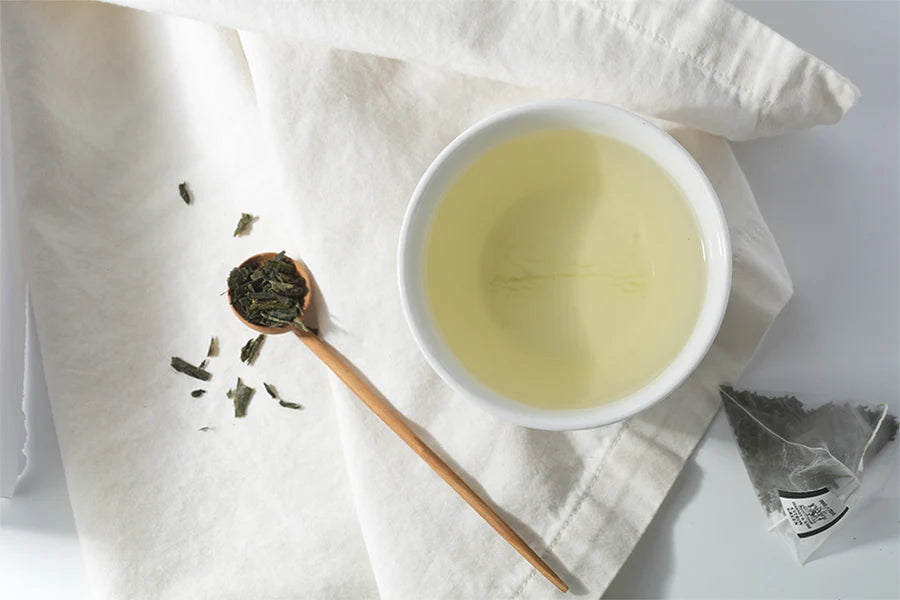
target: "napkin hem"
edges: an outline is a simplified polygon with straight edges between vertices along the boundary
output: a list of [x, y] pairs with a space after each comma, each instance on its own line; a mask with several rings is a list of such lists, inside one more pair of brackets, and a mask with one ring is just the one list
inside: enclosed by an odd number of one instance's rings
[[[454, 71], [460, 74], [521, 87], [545, 90], [560, 89], [561, 96], [591, 99], [646, 112], [647, 106], [634, 106], [635, 98], [604, 93], [609, 82], [621, 76], [615, 69], [597, 68], [590, 86], [579, 85], [577, 72], [572, 69], [571, 56], [581, 55], [599, 65], [608, 57], [601, 52], [608, 31], [638, 38], [658, 54], [677, 58], [677, 65], [658, 74], [663, 79], [682, 77], [681, 66], [699, 71], [704, 77], [689, 77], [692, 86], [713, 88], [710, 119], [698, 119], [690, 103], [665, 101], [655, 116], [684, 122], [692, 127], [736, 140], [770, 136], [822, 124], [834, 124], [860, 99], [859, 89], [833, 67], [734, 6], [720, 0], [699, 3], [681, 0], [616, 3], [599, 0], [559, 0], [555, 7], [577, 10], [578, 16], [564, 10], [541, 12], [553, 3], [525, 2], [532, 10], [581, 27], [574, 38], [556, 48], [542, 39], [537, 48], [548, 57], [554, 76], [538, 76], [531, 67], [508, 58], [520, 49], [521, 32], [499, 31], [497, 36], [467, 36], [468, 45], [455, 46], [444, 36], [433, 36], [439, 25], [429, 19], [420, 40], [408, 51], [401, 51], [392, 43], [379, 42], [371, 32], [382, 28], [394, 35], [414, 24], [411, 15], [396, 16], [390, 11], [395, 5], [387, 0], [373, 4], [374, 19], [363, 26], [355, 19], [335, 17], [336, 13], [320, 10], [303, 15], [308, 6], [289, 11], [290, 3], [275, 2], [277, 17], [254, 18], [251, 11], [239, 7], [230, 14], [205, 15], [206, 0], [176, 2], [172, 0], [104, 0], [119, 5], [199, 20], [223, 27], [275, 35], [335, 49]], [[443, 28], [462, 28], [474, 21], [448, 12], [450, 19]], [[498, 54], [497, 64], [483, 64], [477, 57], [486, 51]], [[736, 111], [736, 118], [729, 118], [725, 111]], [[647, 64], [656, 69], [658, 60]]]
[[736, 82], [727, 75], [708, 66], [697, 56], [676, 45], [667, 38], [656, 32], [651, 31], [642, 25], [617, 12], [599, 0], [590, 0], [596, 9], [618, 23], [638, 32], [646, 39], [658, 43], [668, 50], [672, 51], [688, 60], [690, 64], [713, 79], [725, 84], [730, 90], [744, 93], [752, 100], [759, 102], [759, 108], [764, 109], [774, 104], [776, 99], [757, 94], [752, 90]]
[[[797, 84], [791, 74], [778, 72], [785, 61], [776, 62], [770, 57], [753, 56], [741, 47], [731, 48], [733, 55], [728, 71], [747, 74], [776, 71], [765, 90], [754, 90], [753, 85], [760, 85], [758, 80], [748, 81], [746, 85], [739, 83], [734, 77], [703, 60], [703, 54], [708, 54], [707, 48], [701, 47], [698, 52], [691, 52], [659, 31], [652, 30], [641, 24], [641, 20], [619, 12], [602, 0], [568, 0], [581, 6], [590, 5], [620, 29], [630, 29], [644, 39], [680, 56], [686, 64], [697, 69], [738, 98], [744, 97], [756, 105], [756, 121], [749, 135], [733, 133], [725, 136], [729, 139], [747, 139], [787, 132], [780, 128], [770, 132], [764, 125], [773, 115], [773, 108], [785, 99], [787, 92], [797, 93]], [[818, 107], [819, 112], [829, 112], [826, 101], [829, 96], [838, 112], [822, 116], [822, 124], [834, 124], [859, 101], [862, 93], [855, 84], [831, 65], [795, 44], [783, 35], [734, 6], [727, 6], [743, 18], [742, 26], [747, 29], [755, 29], [757, 34], [754, 39], [767, 38], [771, 46], [778, 48], [770, 54], [782, 59], [787, 54], [792, 68], [815, 75], [804, 76], [803, 81], [819, 81], [823, 95]], [[640, 2], [631, 5], [632, 14], [644, 7]], [[723, 63], [723, 57], [712, 55], [711, 63]], [[814, 119], [804, 125], [808, 127], [816, 124]], [[713, 133], [722, 134], [700, 127]]]
[[[673, 447], [662, 442], [646, 443], [661, 438], [660, 433], [668, 430], [674, 417], [684, 413], [669, 400], [671, 407], [648, 428], [643, 431], [632, 425], [639, 416], [627, 421], [591, 477], [575, 506], [546, 549], [546, 553], [557, 557], [569, 566], [569, 570], [584, 573], [602, 573], [605, 580], [591, 590], [600, 597], [628, 558], [680, 474], [685, 463], [703, 437], [721, 405], [716, 394], [705, 391], [702, 403], [682, 420], [682, 425], [695, 425], [688, 431], [682, 431]], [[628, 551], [612, 558], [607, 553], [596, 551], [596, 541], [605, 533], [611, 538], [621, 538], [623, 531], [631, 538], [628, 544], [610, 544], [611, 547], [625, 547]], [[596, 494], [596, 484], [602, 479], [605, 483], [604, 495], [613, 490], [619, 491], [619, 497], [634, 492], [633, 509], [624, 511], [620, 502], [605, 503]], [[648, 454], [655, 446], [662, 450], [657, 458], [666, 461], [677, 460], [678, 467], [672, 470], [670, 462], [660, 469], [654, 469], [656, 462], [632, 458], [623, 462], [619, 455]], [[528, 593], [529, 585], [535, 578], [537, 572], [531, 569], [508, 600], [516, 600], [541, 596], [541, 592]], [[609, 473], [609, 464], [639, 464], [638, 469], [617, 473]], [[652, 488], [638, 491], [631, 489], [636, 481], [640, 487], [642, 481], [651, 482]], [[573, 525], [583, 523], [582, 533]], [[651, 475], [644, 476], [652, 469], [656, 471]]]
[[[587, 484], [578, 497], [568, 516], [564, 519], [557, 532], [546, 547], [545, 554], [551, 554], [554, 549], [564, 537], [568, 528], [578, 515], [589, 497], [594, 486], [604, 471], [609, 461], [610, 456], [614, 453], [625, 434], [629, 429], [631, 421], [627, 420], [621, 425], [618, 432], [610, 445], [603, 458], [590, 477]], [[517, 588], [509, 600], [518, 600], [537, 571], [532, 569], [525, 575], [521, 584]]]

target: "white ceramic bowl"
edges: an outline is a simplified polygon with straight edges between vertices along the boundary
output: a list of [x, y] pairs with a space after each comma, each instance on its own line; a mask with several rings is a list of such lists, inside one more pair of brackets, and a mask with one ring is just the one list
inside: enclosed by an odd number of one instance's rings
[[[497, 416], [528, 427], [552, 430], [584, 429], [611, 423], [623, 419], [651, 406], [670, 393], [690, 375], [708, 351], [720, 326], [729, 296], [731, 277], [731, 251], [727, 225], [717, 197], [705, 175], [689, 153], [669, 135], [644, 119], [622, 109], [594, 102], [570, 100], [554, 100], [518, 106], [487, 118], [466, 130], [442, 151], [423, 175], [412, 196], [402, 226], [398, 252], [400, 293], [405, 316], [418, 346], [435, 371], [451, 386]], [[701, 309], [694, 328], [683, 348], [657, 377], [641, 388], [614, 401], [588, 408], [572, 409], [550, 409], [531, 406], [501, 395], [471, 375], [453, 354], [442, 339], [431, 315], [425, 287], [425, 249], [433, 217], [446, 192], [464, 170], [486, 151], [515, 137], [546, 129], [574, 129], [602, 134], [622, 141], [642, 151], [665, 169], [683, 190], [700, 230], [706, 259], [706, 288]]]

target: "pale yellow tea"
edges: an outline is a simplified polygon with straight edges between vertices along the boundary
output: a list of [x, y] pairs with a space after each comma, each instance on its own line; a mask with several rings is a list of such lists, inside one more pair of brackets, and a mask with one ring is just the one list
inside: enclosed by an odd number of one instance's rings
[[476, 378], [505, 396], [527, 404], [555, 408], [587, 407], [612, 401], [648, 383], [663, 370], [685, 344], [698, 316], [705, 285], [703, 248], [696, 223], [679, 187], [652, 159], [622, 142], [599, 135], [563, 129], [530, 134], [500, 145], [476, 161], [449, 190], [433, 220], [426, 251], [426, 281], [429, 304], [441, 335], [454, 355]]

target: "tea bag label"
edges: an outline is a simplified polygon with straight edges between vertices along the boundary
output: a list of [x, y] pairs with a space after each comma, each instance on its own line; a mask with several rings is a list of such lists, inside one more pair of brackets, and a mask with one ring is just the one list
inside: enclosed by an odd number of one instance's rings
[[778, 491], [779, 497], [784, 513], [793, 529], [799, 538], [805, 538], [817, 535], [827, 530], [837, 523], [846, 514], [849, 509], [836, 495], [827, 488], [822, 488], [818, 490], [804, 492]]

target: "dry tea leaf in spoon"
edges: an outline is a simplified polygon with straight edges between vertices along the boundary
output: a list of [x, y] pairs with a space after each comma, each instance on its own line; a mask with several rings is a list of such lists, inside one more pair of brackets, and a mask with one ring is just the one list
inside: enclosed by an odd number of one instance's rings
[[263, 327], [281, 328], [291, 326], [306, 331], [302, 321], [304, 302], [309, 291], [305, 280], [298, 272], [292, 261], [282, 252], [261, 263], [248, 262], [231, 270], [228, 279], [228, 288], [230, 301], [237, 312], [250, 323]]

